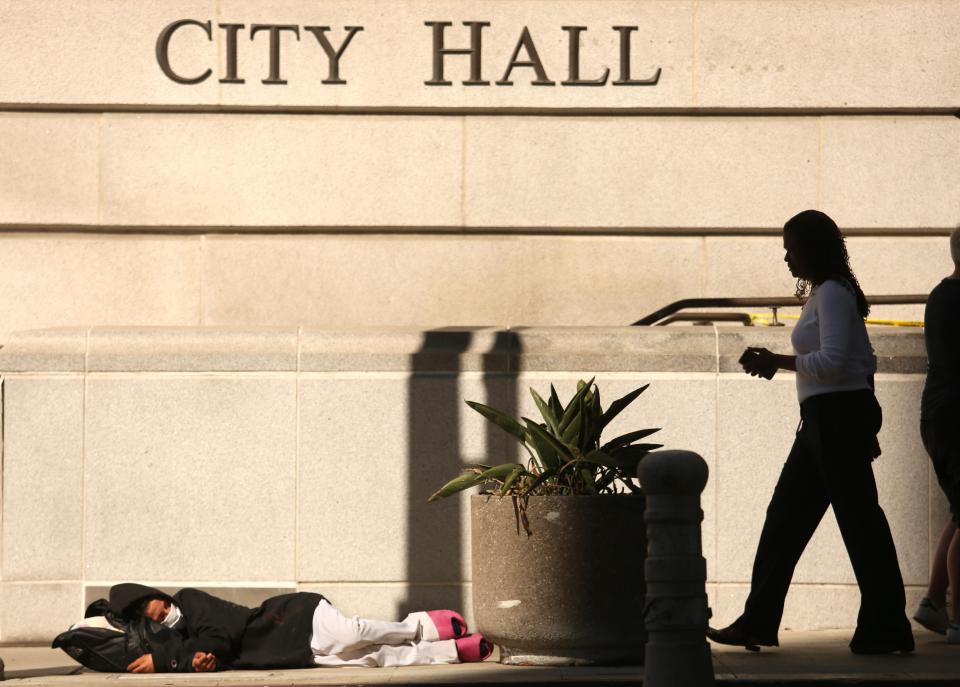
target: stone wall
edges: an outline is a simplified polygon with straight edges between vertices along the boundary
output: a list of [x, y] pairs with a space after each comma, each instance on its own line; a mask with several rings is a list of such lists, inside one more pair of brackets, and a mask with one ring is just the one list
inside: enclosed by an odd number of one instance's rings
[[[944, 237], [960, 219], [960, 46], [960, 6], [947, 0], [810, 0], [572, 1], [548, 0], [345, 2], [194, 0], [145, 6], [132, 0], [52, 0], [41, 3], [0, 1], [0, 254], [0, 342], [13, 331], [54, 326], [438, 326], [491, 324], [619, 326], [684, 296], [784, 295], [793, 287], [780, 262], [779, 231], [785, 219], [807, 206], [825, 209], [850, 235], [854, 266], [869, 293], [927, 292], [949, 268]], [[446, 21], [445, 48], [470, 47], [469, 22], [484, 21], [481, 77], [491, 85], [467, 86], [470, 56], [444, 57], [448, 86], [430, 86], [436, 21]], [[498, 85], [525, 26], [553, 87], [532, 85], [531, 67], [514, 68], [511, 86]], [[185, 75], [212, 74], [200, 84], [175, 83], [159, 68], [155, 44], [164, 27], [182, 18], [211, 23], [211, 32], [190, 24], [174, 34], [168, 49], [172, 68]], [[308, 26], [324, 25], [338, 46], [349, 26], [362, 26], [340, 58], [343, 84], [328, 84], [328, 60]], [[612, 73], [604, 87], [563, 86], [569, 76], [569, 34], [563, 26], [580, 26], [581, 78]], [[282, 84], [269, 83], [269, 34], [249, 35], [255, 23], [298, 26], [280, 38]], [[656, 86], [619, 86], [622, 37], [614, 26], [638, 27], [630, 35], [632, 79], [661, 72]], [[237, 36], [237, 83], [225, 83], [229, 35], [218, 24], [244, 24]], [[880, 316], [917, 319], [919, 308], [883, 310]]]
[[[169, 588], [198, 585], [249, 603], [282, 589], [318, 589], [347, 611], [390, 618], [417, 606], [470, 606], [469, 521], [465, 496], [427, 505], [426, 497], [465, 463], [515, 458], [516, 445], [462, 403], [469, 398], [525, 415], [536, 413], [526, 388], [544, 391], [554, 381], [563, 397], [572, 394], [576, 380], [596, 375], [605, 404], [644, 383], [652, 385], [610, 428], [611, 436], [640, 427], [663, 427], [653, 440], [702, 454], [711, 477], [703, 496], [703, 544], [711, 605], [718, 620], [733, 619], [746, 592], [764, 510], [799, 420], [793, 380], [784, 373], [768, 384], [740, 373], [735, 361], [746, 344], [786, 349], [789, 330], [772, 328], [672, 327], [668, 328], [370, 329], [363, 330], [269, 329], [79, 328], [18, 333], [0, 351], [3, 421], [3, 519], [0, 641], [44, 641], [82, 615], [83, 605], [117, 581], [135, 580]], [[925, 359], [921, 334], [873, 328], [871, 335], [879, 357], [878, 393], [886, 418], [880, 438], [884, 454], [875, 464], [882, 504], [891, 523], [911, 606], [925, 588], [931, 550], [947, 512], [919, 440], [918, 409]], [[783, 625], [793, 628], [852, 627], [858, 602], [855, 582], [832, 516], [828, 515], [799, 565]]]
[[[868, 294], [927, 293], [950, 269], [946, 236], [960, 219], [960, 5], [950, 0], [402, 0], [181, 0], [146, 5], [138, 0], [0, 0], [0, 324], [4, 467], [0, 642], [41, 639], [75, 619], [84, 599], [129, 576], [167, 586], [208, 585], [242, 600], [288, 588], [320, 588], [347, 609], [386, 616], [425, 602], [469, 605], [467, 520], [456, 502], [424, 506], [426, 493], [460, 464], [508, 448], [460, 403], [478, 397], [530, 411], [525, 386], [599, 373], [610, 396], [644, 380], [655, 383], [628, 422], [662, 423], [668, 445], [701, 451], [714, 473], [705, 498], [705, 541], [714, 609], [724, 619], [742, 597], [760, 513], [792, 430], [792, 386], [786, 377], [764, 387], [730, 367], [740, 330], [644, 331], [621, 328], [673, 300], [705, 296], [784, 296], [795, 288], [783, 264], [780, 229], [789, 216], [810, 206], [825, 210], [847, 231], [853, 266]], [[887, 457], [877, 465], [912, 594], [924, 581], [930, 534], [942, 515], [914, 426], [922, 368], [918, 334], [876, 334], [889, 354], [879, 388], [888, 411]], [[799, 574], [786, 621], [798, 627], [849, 623], [855, 596], [834, 529], [824, 528]], [[434, 86], [431, 22], [446, 22], [445, 46], [468, 48], [471, 22], [483, 22], [482, 85], [470, 85], [470, 56], [444, 57], [447, 86]], [[532, 67], [514, 67], [511, 86], [497, 85], [525, 34], [553, 85], [534, 85]], [[163, 73], [155, 50], [164, 26], [193, 19], [169, 40], [170, 67], [181, 75], [211, 75], [195, 85], [177, 83]], [[580, 25], [580, 78], [611, 75], [603, 87], [571, 87], [569, 29]], [[350, 26], [364, 26], [343, 53], [338, 85], [315, 31], [341, 45]], [[254, 23], [297, 26], [279, 36], [278, 79], [271, 79], [269, 28], [251, 36]], [[656, 85], [622, 86], [624, 36], [615, 26], [629, 27], [631, 79], [659, 76]], [[876, 317], [917, 320], [921, 307], [877, 307]], [[236, 80], [229, 76], [230, 33], [219, 24], [238, 24]]]

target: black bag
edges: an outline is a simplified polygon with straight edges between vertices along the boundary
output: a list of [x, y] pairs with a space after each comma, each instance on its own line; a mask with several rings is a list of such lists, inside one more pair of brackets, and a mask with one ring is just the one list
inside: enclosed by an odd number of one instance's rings
[[107, 600], [99, 599], [88, 606], [84, 617], [105, 616], [107, 620], [117, 630], [87, 627], [76, 628], [62, 633], [53, 640], [52, 648], [60, 648], [80, 664], [95, 671], [104, 672], [127, 672], [127, 666], [142, 655], [150, 652], [149, 644], [146, 637], [144, 623], [140, 620], [126, 620], [110, 611]]

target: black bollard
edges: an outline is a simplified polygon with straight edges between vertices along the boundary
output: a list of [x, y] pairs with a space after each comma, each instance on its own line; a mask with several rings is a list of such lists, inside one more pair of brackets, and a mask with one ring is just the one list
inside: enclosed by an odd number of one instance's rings
[[706, 566], [701, 547], [701, 525], [703, 513], [700, 507], [700, 494], [707, 483], [708, 471], [706, 463], [698, 454], [689, 451], [670, 450], [651, 453], [640, 462], [638, 474], [646, 499], [647, 556], [645, 561], [646, 603], [644, 618], [647, 634], [644, 687], [700, 687], [715, 684], [711, 655], [705, 636], [709, 615], [705, 586]]

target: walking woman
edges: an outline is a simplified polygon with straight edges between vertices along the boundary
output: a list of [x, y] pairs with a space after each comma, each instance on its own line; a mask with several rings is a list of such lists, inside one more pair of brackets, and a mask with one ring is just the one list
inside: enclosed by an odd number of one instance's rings
[[759, 646], [776, 646], [785, 599], [796, 564], [828, 507], [832, 507], [860, 589], [861, 604], [850, 648], [853, 652], [870, 654], [913, 651], [914, 641], [906, 614], [903, 582], [888, 522], [879, 504], [871, 462], [881, 453], [876, 439], [881, 423], [881, 410], [872, 390], [876, 362], [864, 323], [869, 307], [850, 266], [843, 236], [834, 221], [824, 213], [808, 209], [787, 221], [783, 230], [784, 260], [797, 282], [797, 296], [810, 294], [791, 337], [795, 355], [778, 355], [764, 349], [747, 349], [740, 361], [748, 374], [770, 378], [780, 369], [795, 371], [801, 423], [768, 508], [754, 563], [750, 591], [743, 614], [728, 628], [708, 630], [708, 637], [715, 642], [759, 650]]

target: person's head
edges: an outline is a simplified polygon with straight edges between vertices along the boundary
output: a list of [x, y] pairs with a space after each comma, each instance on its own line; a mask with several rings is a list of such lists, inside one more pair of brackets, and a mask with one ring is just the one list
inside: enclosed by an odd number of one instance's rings
[[145, 600], [140, 607], [140, 615], [158, 623], [162, 623], [169, 613], [171, 609], [171, 603], [167, 598], [159, 597], [152, 597]]
[[109, 607], [112, 612], [128, 620], [140, 617], [145, 617], [160, 623], [170, 612], [174, 599], [169, 595], [153, 587], [135, 583], [121, 583], [111, 587], [109, 594]]
[[847, 281], [857, 294], [858, 309], [864, 318], [870, 310], [857, 280], [851, 269], [844, 238], [835, 222], [825, 213], [815, 210], [804, 210], [785, 222], [783, 233], [784, 259], [792, 275], [797, 278], [796, 296], [803, 297], [811, 286], [817, 286], [827, 279], [836, 278]]

